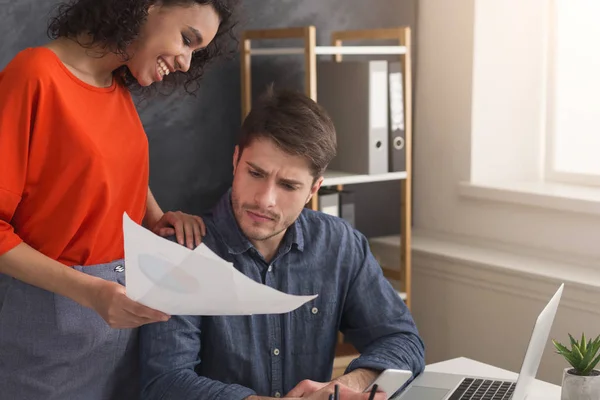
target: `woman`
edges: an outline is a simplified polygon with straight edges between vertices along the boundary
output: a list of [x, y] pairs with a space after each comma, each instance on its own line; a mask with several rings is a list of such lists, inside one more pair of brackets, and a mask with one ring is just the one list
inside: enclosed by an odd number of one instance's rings
[[162, 236], [176, 235], [180, 244], [198, 245], [204, 228], [201, 218], [178, 212], [162, 213], [148, 186], [148, 143], [129, 91], [145, 89], [157, 82], [189, 87], [201, 78], [205, 64], [221, 53], [232, 27], [232, 0], [81, 0], [61, 5], [48, 30], [53, 40], [45, 46], [22, 50], [0, 73], [0, 275], [0, 399], [134, 399], [138, 397], [137, 356], [137, 326], [167, 320], [169, 316], [130, 300], [125, 294], [122, 225], [123, 213]]

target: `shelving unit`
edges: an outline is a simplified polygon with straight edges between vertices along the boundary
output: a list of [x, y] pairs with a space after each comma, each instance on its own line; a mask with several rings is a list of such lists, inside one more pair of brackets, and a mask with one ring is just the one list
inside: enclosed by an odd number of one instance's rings
[[[251, 107], [251, 57], [256, 56], [303, 55], [305, 70], [304, 86], [306, 95], [317, 102], [317, 56], [332, 56], [335, 61], [342, 62], [343, 56], [362, 55], [372, 56], [377, 55], [398, 55], [402, 64], [404, 97], [406, 165], [406, 172], [395, 172], [373, 175], [361, 175], [329, 170], [325, 172], [323, 187], [334, 186], [340, 189], [345, 185], [396, 180], [400, 181], [401, 199], [401, 242], [400, 269], [393, 269], [382, 266], [384, 276], [390, 280], [400, 282], [399, 294], [410, 309], [411, 303], [411, 233], [412, 217], [411, 213], [412, 157], [412, 85], [411, 62], [411, 29], [406, 27], [366, 30], [336, 31], [331, 34], [331, 46], [316, 46], [316, 28], [312, 26], [277, 29], [251, 30], [242, 32], [241, 49], [241, 85], [242, 119], [247, 115]], [[335, 368], [340, 371], [357, 351], [340, 340]], [[302, 47], [252, 47], [252, 41], [277, 40], [283, 39], [302, 41]], [[344, 46], [342, 42], [355, 41], [372, 41], [375, 40], [395, 40], [399, 45], [389, 46]], [[317, 209], [318, 199], [314, 196], [310, 205], [311, 209]]]
[[396, 180], [406, 179], [407, 176], [407, 172], [392, 172], [384, 174], [368, 175], [362, 175], [332, 170], [327, 170], [324, 174], [324, 179], [323, 186], [349, 185], [354, 184], [378, 182]]
[[[398, 46], [346, 46], [342, 47], [336, 46], [317, 46], [315, 49], [315, 55], [397, 55], [406, 53], [404, 47]], [[266, 48], [250, 49], [250, 55], [283, 55], [304, 54], [306, 49], [298, 47], [299, 48]]]

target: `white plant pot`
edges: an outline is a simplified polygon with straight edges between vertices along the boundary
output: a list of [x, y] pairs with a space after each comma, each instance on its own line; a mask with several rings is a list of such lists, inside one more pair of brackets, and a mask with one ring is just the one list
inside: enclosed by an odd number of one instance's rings
[[595, 375], [589, 376], [581, 376], [570, 374], [571, 368], [566, 368], [563, 372], [562, 388], [561, 393], [561, 400], [600, 400], [600, 371], [594, 370]]

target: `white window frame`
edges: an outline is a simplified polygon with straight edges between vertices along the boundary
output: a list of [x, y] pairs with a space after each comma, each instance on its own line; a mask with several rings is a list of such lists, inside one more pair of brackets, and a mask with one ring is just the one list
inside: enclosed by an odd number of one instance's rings
[[600, 174], [569, 173], [562, 171], [558, 171], [555, 166], [554, 152], [556, 128], [554, 122], [556, 94], [555, 82], [556, 70], [556, 55], [555, 51], [557, 40], [556, 0], [551, 2], [549, 17], [549, 24], [547, 46], [547, 72], [545, 132], [544, 165], [544, 181], [549, 182], [571, 184], [585, 186], [600, 186]]

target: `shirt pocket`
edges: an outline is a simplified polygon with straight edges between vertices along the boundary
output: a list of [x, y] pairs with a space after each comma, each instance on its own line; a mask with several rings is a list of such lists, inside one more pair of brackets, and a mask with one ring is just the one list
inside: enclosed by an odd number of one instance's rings
[[337, 335], [339, 328], [339, 323], [338, 302], [334, 299], [319, 296], [315, 299], [305, 304], [290, 313], [290, 337], [292, 338], [291, 351], [292, 355], [304, 355], [329, 352], [337, 341]]

